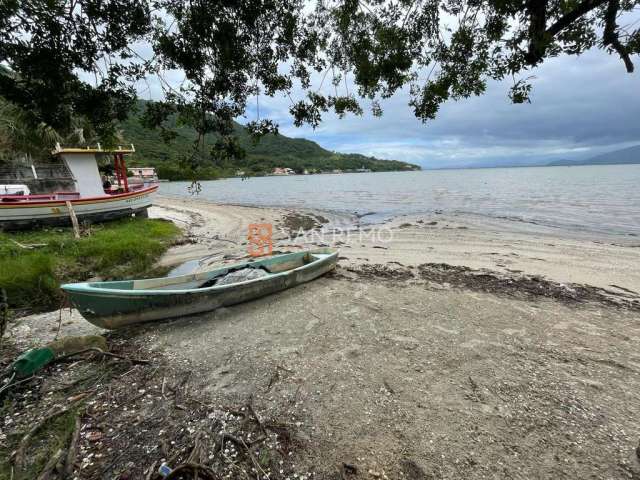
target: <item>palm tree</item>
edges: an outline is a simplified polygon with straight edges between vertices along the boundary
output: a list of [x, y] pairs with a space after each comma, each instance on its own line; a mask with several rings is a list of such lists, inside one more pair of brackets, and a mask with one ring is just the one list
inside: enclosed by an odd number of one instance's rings
[[27, 113], [0, 97], [0, 161], [7, 163], [12, 163], [16, 161], [25, 161], [30, 163], [34, 161], [46, 161], [50, 156], [50, 151], [55, 147], [56, 143], [78, 146], [85, 146], [90, 143], [96, 143], [97, 139], [94, 131], [89, 122], [82, 118], [75, 118], [69, 132], [62, 133], [43, 122], [34, 123]]

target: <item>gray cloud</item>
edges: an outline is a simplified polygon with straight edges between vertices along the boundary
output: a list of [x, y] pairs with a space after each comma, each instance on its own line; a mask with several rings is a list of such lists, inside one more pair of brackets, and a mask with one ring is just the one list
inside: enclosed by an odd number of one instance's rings
[[[445, 104], [436, 120], [423, 124], [414, 117], [408, 103], [409, 97], [406, 91], [384, 102], [384, 117], [375, 119], [368, 113], [361, 117], [350, 117], [340, 120], [329, 114], [317, 130], [293, 127], [288, 112], [289, 100], [283, 98], [261, 99], [261, 108], [281, 123], [281, 133], [292, 136], [309, 138], [332, 150], [351, 152], [410, 161], [433, 167], [458, 166], [485, 162], [510, 163], [533, 163], [543, 159], [578, 158], [640, 142], [640, 78], [638, 74], [627, 74], [618, 58], [599, 51], [591, 51], [579, 57], [561, 57], [550, 59], [542, 66], [530, 72], [534, 86], [531, 104], [513, 105], [506, 96], [510, 85], [506, 82], [491, 82], [485, 95]], [[249, 108], [248, 119], [256, 113]]]
[[[446, 104], [442, 107], [437, 119], [424, 124], [415, 118], [408, 104], [409, 96], [406, 90], [383, 102], [384, 116], [376, 119], [368, 111], [361, 117], [337, 118], [329, 113], [316, 131], [308, 127], [294, 128], [289, 111], [291, 100], [287, 97], [260, 97], [261, 114], [277, 121], [283, 134], [311, 139], [331, 150], [360, 153], [381, 158], [406, 160], [428, 167], [447, 167], [496, 163], [519, 163], [524, 164], [563, 158], [580, 158], [640, 143], [640, 73], [627, 74], [618, 56], [595, 50], [578, 57], [561, 57], [549, 59], [540, 67], [527, 73], [533, 77], [532, 104], [513, 105], [507, 97], [510, 82], [491, 82], [485, 95]], [[158, 79], [151, 78], [137, 85], [141, 98], [162, 98], [162, 90]], [[185, 79], [182, 72], [171, 71], [164, 78], [175, 87]], [[243, 121], [256, 119], [255, 104], [251, 101]], [[301, 88], [292, 91], [294, 101], [305, 97]], [[321, 89], [326, 93], [333, 93], [333, 88], [327, 80]], [[319, 74], [312, 84], [316, 89], [322, 83]], [[640, 71], [640, 56], [636, 60]]]

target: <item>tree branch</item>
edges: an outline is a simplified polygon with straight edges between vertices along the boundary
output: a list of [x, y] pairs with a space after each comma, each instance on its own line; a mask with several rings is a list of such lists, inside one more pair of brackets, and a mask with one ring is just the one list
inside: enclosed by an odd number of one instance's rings
[[619, 0], [609, 0], [605, 15], [605, 26], [603, 34], [603, 41], [604, 45], [608, 45], [616, 51], [624, 62], [627, 72], [631, 74], [634, 70], [634, 67], [627, 49], [621, 42], [617, 31], [618, 27], [616, 20], [620, 4]]
[[529, 36], [529, 46], [527, 56], [527, 62], [532, 65], [541, 61], [544, 56], [548, 43], [546, 32], [547, 12], [547, 0], [527, 0], [527, 11], [530, 17], [530, 22], [528, 30]]
[[[572, 10], [561, 17], [554, 23], [545, 30], [546, 24], [546, 14], [547, 0], [529, 0], [527, 3], [527, 9], [530, 16], [530, 22], [528, 32], [530, 41], [526, 60], [528, 64], [534, 65], [544, 58], [548, 44], [554, 37], [581, 17], [593, 10], [605, 4], [608, 0], [586, 0], [579, 4]], [[616, 40], [619, 45], [621, 45], [615, 33], [615, 16], [619, 7], [619, 0], [611, 0], [609, 10], [611, 7], [611, 3], [615, 3], [615, 10], [613, 20], [615, 38], [613, 42], [607, 42], [605, 38], [605, 44], [609, 44], [620, 53], [615, 44]], [[623, 46], [622, 51], [626, 51]]]
[[547, 29], [545, 33], [552, 37], [558, 34], [572, 23], [582, 16], [596, 8], [604, 4], [608, 0], [587, 0], [580, 4], [573, 10], [563, 16]]

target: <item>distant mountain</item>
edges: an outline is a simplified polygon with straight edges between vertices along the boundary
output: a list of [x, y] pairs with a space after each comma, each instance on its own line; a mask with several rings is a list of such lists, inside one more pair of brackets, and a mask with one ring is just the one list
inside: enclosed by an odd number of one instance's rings
[[640, 164], [640, 145], [635, 146], [610, 152], [585, 159], [579, 160], [559, 160], [547, 163], [548, 166], [561, 166], [584, 165], [598, 165], [621, 164]]
[[[145, 128], [139, 121], [146, 107], [146, 102], [140, 101], [136, 110], [120, 126], [124, 140], [135, 145], [136, 153], [129, 163], [132, 165], [156, 167], [160, 178], [173, 180], [197, 178], [203, 179], [234, 175], [239, 170], [251, 175], [259, 175], [272, 172], [275, 167], [290, 168], [298, 172], [306, 170], [310, 172], [353, 171], [360, 169], [375, 171], [397, 171], [420, 170], [419, 166], [395, 160], [382, 160], [358, 154], [345, 154], [328, 151], [313, 141], [279, 135], [268, 135], [260, 139], [259, 143], [254, 143], [245, 128], [239, 124], [235, 124], [235, 133], [246, 153], [246, 158], [228, 161], [223, 164], [200, 166], [196, 172], [187, 170], [179, 163], [192, 148], [197, 136], [196, 131], [189, 127], [172, 125], [178, 136], [168, 144], [163, 141], [158, 131]], [[213, 145], [218, 137], [214, 135], [207, 135], [205, 141], [208, 146]]]

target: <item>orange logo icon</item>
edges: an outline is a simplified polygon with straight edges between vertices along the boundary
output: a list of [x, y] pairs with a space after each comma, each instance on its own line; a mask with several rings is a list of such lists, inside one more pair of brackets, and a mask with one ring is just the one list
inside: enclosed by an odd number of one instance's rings
[[255, 257], [271, 254], [273, 249], [272, 240], [272, 224], [266, 223], [264, 224], [249, 224], [248, 229], [248, 245], [247, 250], [249, 255]]

